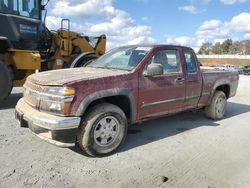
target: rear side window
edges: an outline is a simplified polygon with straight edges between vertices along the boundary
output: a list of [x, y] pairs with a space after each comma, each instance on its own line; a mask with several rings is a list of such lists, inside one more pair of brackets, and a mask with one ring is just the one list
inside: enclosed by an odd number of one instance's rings
[[197, 63], [194, 56], [192, 52], [188, 51], [185, 51], [184, 53], [186, 65], [186, 69], [188, 73], [193, 73], [197, 71]]

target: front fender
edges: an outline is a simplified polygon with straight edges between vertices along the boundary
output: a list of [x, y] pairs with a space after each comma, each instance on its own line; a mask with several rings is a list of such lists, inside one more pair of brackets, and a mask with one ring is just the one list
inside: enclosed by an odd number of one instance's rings
[[136, 104], [134, 96], [130, 90], [128, 89], [115, 88], [113, 89], [103, 90], [95, 92], [91, 94], [84, 98], [84, 99], [80, 104], [76, 112], [76, 116], [82, 116], [85, 112], [88, 106], [93, 102], [99, 99], [101, 99], [107, 97], [117, 96], [119, 95], [128, 97], [130, 102], [130, 111], [131, 123], [135, 123], [136, 121], [136, 116], [137, 112], [136, 108]]

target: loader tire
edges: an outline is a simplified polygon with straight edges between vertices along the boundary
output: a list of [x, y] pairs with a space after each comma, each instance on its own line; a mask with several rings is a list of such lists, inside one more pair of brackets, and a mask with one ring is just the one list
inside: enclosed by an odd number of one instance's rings
[[84, 67], [90, 63], [98, 58], [96, 55], [97, 54], [91, 53], [84, 53], [74, 56], [68, 64], [70, 68], [83, 67]]
[[10, 94], [13, 87], [13, 73], [11, 68], [1, 61], [0, 62], [0, 102], [7, 98]]

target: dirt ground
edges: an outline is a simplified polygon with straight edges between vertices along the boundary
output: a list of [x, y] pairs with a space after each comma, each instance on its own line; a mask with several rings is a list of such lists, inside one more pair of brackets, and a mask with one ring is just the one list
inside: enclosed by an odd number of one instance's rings
[[213, 121], [205, 118], [202, 112], [195, 112], [183, 113], [172, 117], [168, 117], [146, 122], [140, 125], [130, 127], [127, 138], [125, 143], [116, 154], [103, 158], [92, 158], [84, 156], [77, 148], [70, 149], [60, 148], [45, 142], [36, 137], [27, 129], [18, 127], [14, 117], [14, 108], [17, 101], [21, 96], [21, 88], [15, 88], [13, 93], [8, 100], [0, 105], [0, 187], [104, 187], [196, 187], [200, 188], [217, 187], [250, 187], [250, 76], [241, 76], [237, 96], [229, 100], [225, 119], [218, 121]]
[[207, 66], [218, 65], [225, 64], [229, 65], [227, 64], [238, 66], [245, 66], [250, 65], [250, 60], [248, 59], [230, 59], [222, 58], [224, 59], [220, 58], [200, 58], [199, 60], [203, 66]]

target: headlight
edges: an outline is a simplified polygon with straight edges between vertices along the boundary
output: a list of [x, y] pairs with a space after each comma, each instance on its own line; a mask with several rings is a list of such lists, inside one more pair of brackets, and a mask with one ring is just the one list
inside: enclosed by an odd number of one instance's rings
[[73, 88], [65, 87], [48, 87], [45, 91], [44, 93], [47, 94], [49, 94], [57, 96], [70, 96], [75, 94], [75, 90]]
[[40, 103], [39, 108], [41, 111], [45, 111], [60, 115], [68, 115], [69, 113], [71, 103], [69, 102], [50, 101], [40, 100]]
[[65, 87], [48, 87], [41, 95], [40, 97], [39, 110], [44, 111], [45, 111], [60, 115], [68, 115], [70, 110], [70, 106], [72, 101], [74, 97], [75, 91], [73, 88]]

